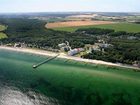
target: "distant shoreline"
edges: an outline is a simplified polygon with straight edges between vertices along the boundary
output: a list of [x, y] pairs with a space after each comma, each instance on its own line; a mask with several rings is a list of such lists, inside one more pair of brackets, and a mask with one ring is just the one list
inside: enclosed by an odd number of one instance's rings
[[[72, 60], [76, 61], [89, 63], [103, 65], [112, 66], [116, 67], [120, 67], [124, 68], [133, 69], [140, 70], [140, 68], [126, 65], [111, 63], [112, 62], [107, 62], [99, 60], [84, 59], [82, 58], [70, 56], [66, 55], [67, 54], [59, 53], [61, 54], [57, 57], [59, 58]], [[48, 56], [56, 56], [58, 53], [51, 52], [42, 50], [35, 49], [23, 48], [16, 48], [12, 47], [0, 46], [0, 49], [13, 51], [26, 53], [30, 53], [39, 55]]]

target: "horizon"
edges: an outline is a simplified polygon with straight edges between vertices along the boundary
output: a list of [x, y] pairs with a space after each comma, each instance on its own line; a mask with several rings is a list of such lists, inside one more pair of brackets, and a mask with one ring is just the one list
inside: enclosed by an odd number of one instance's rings
[[44, 13], [57, 14], [64, 14], [62, 13], [67, 14], [75, 14], [73, 13], [84, 14], [82, 13], [89, 14], [87, 13], [91, 14], [94, 13], [92, 14], [96, 13], [94, 14], [98, 13], [96, 14], [101, 13], [117, 13], [115, 14], [120, 13], [124, 14], [123, 13], [125, 14], [126, 13], [132, 14], [130, 13], [134, 14], [132, 13], [140, 14], [140, 12], [102, 12], [88, 11], [69, 11], [71, 12], [67, 11], [56, 11], [50, 12], [46, 11], [48, 12], [42, 11], [44, 12], [39, 11], [41, 12], [0, 12], [0, 14], [33, 14]]
[[72, 1], [58, 0], [53, 1], [47, 0], [12, 0], [13, 1], [5, 0], [0, 0], [0, 13], [30, 13], [47, 12], [114, 12], [121, 13], [119, 12], [126, 13], [139, 13], [140, 11], [140, 6], [139, 8], [140, 1], [138, 0], [120, 0], [116, 1], [108, 0], [75, 0], [77, 1], [71, 0]]

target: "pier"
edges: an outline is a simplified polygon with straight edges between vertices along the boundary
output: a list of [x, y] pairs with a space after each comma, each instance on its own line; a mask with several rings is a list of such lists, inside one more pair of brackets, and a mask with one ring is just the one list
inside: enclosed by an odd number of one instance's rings
[[34, 70], [35, 69], [44, 64], [58, 57], [60, 54], [57, 55], [53, 57], [49, 58], [46, 60], [37, 64], [33, 65]]

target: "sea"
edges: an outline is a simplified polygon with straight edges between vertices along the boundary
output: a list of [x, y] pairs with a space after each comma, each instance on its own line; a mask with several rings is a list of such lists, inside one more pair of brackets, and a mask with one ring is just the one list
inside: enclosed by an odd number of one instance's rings
[[119, 68], [104, 66], [82, 62], [80, 62], [64, 59], [56, 58], [53, 60], [45, 63], [37, 68], [33, 68], [33, 64], [37, 64], [50, 58], [50, 57], [35, 54], [12, 51], [8, 50], [0, 49], [0, 105], [140, 105], [140, 72], [138, 71], [123, 68]]
[[56, 99], [48, 95], [47, 97], [46, 93], [47, 95], [47, 89], [43, 86], [45, 83], [45, 75], [42, 75], [44, 72], [39, 69], [34, 69], [32, 68], [33, 64], [35, 64], [40, 62], [43, 60], [47, 59], [47, 57], [36, 55], [31, 54], [14, 52], [5, 50], [0, 50], [0, 105], [59, 105], [59, 101]]

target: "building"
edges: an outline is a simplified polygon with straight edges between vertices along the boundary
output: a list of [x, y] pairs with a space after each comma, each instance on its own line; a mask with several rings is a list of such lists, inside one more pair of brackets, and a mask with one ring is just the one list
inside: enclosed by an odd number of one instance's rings
[[14, 47], [25, 48], [26, 46], [26, 44], [24, 43], [17, 42], [19, 43], [15, 43], [14, 46]]
[[62, 47], [59, 49], [63, 52], [67, 52], [71, 49], [67, 46], [63, 47]]
[[101, 48], [107, 48], [113, 46], [111, 44], [103, 43], [96, 43], [93, 45], [98, 46]]
[[71, 48], [68, 41], [65, 42], [67, 43], [63, 43], [59, 44], [58, 45], [60, 49], [60, 51], [65, 52], [67, 52], [71, 50]]
[[101, 50], [100, 46], [95, 44], [96, 45], [92, 45], [88, 44], [84, 46], [86, 47], [85, 48], [87, 52], [87, 53], [91, 53], [93, 51], [101, 51]]
[[71, 56], [73, 56], [81, 52], [85, 51], [85, 49], [81, 48], [75, 48], [75, 49], [68, 51], [68, 55]]
[[85, 50], [86, 48], [87, 53], [91, 53], [93, 51], [100, 51], [104, 52], [104, 49], [110, 47], [114, 45], [103, 43], [95, 43], [94, 45], [90, 45], [90, 44], [85, 45]]
[[134, 36], [130, 36], [126, 38], [129, 40], [136, 40], [138, 38]]
[[133, 64], [133, 66], [138, 67], [140, 68], [140, 61], [135, 61]]
[[58, 44], [59, 48], [61, 48], [67, 46], [66, 43], [60, 43], [62, 44]]

